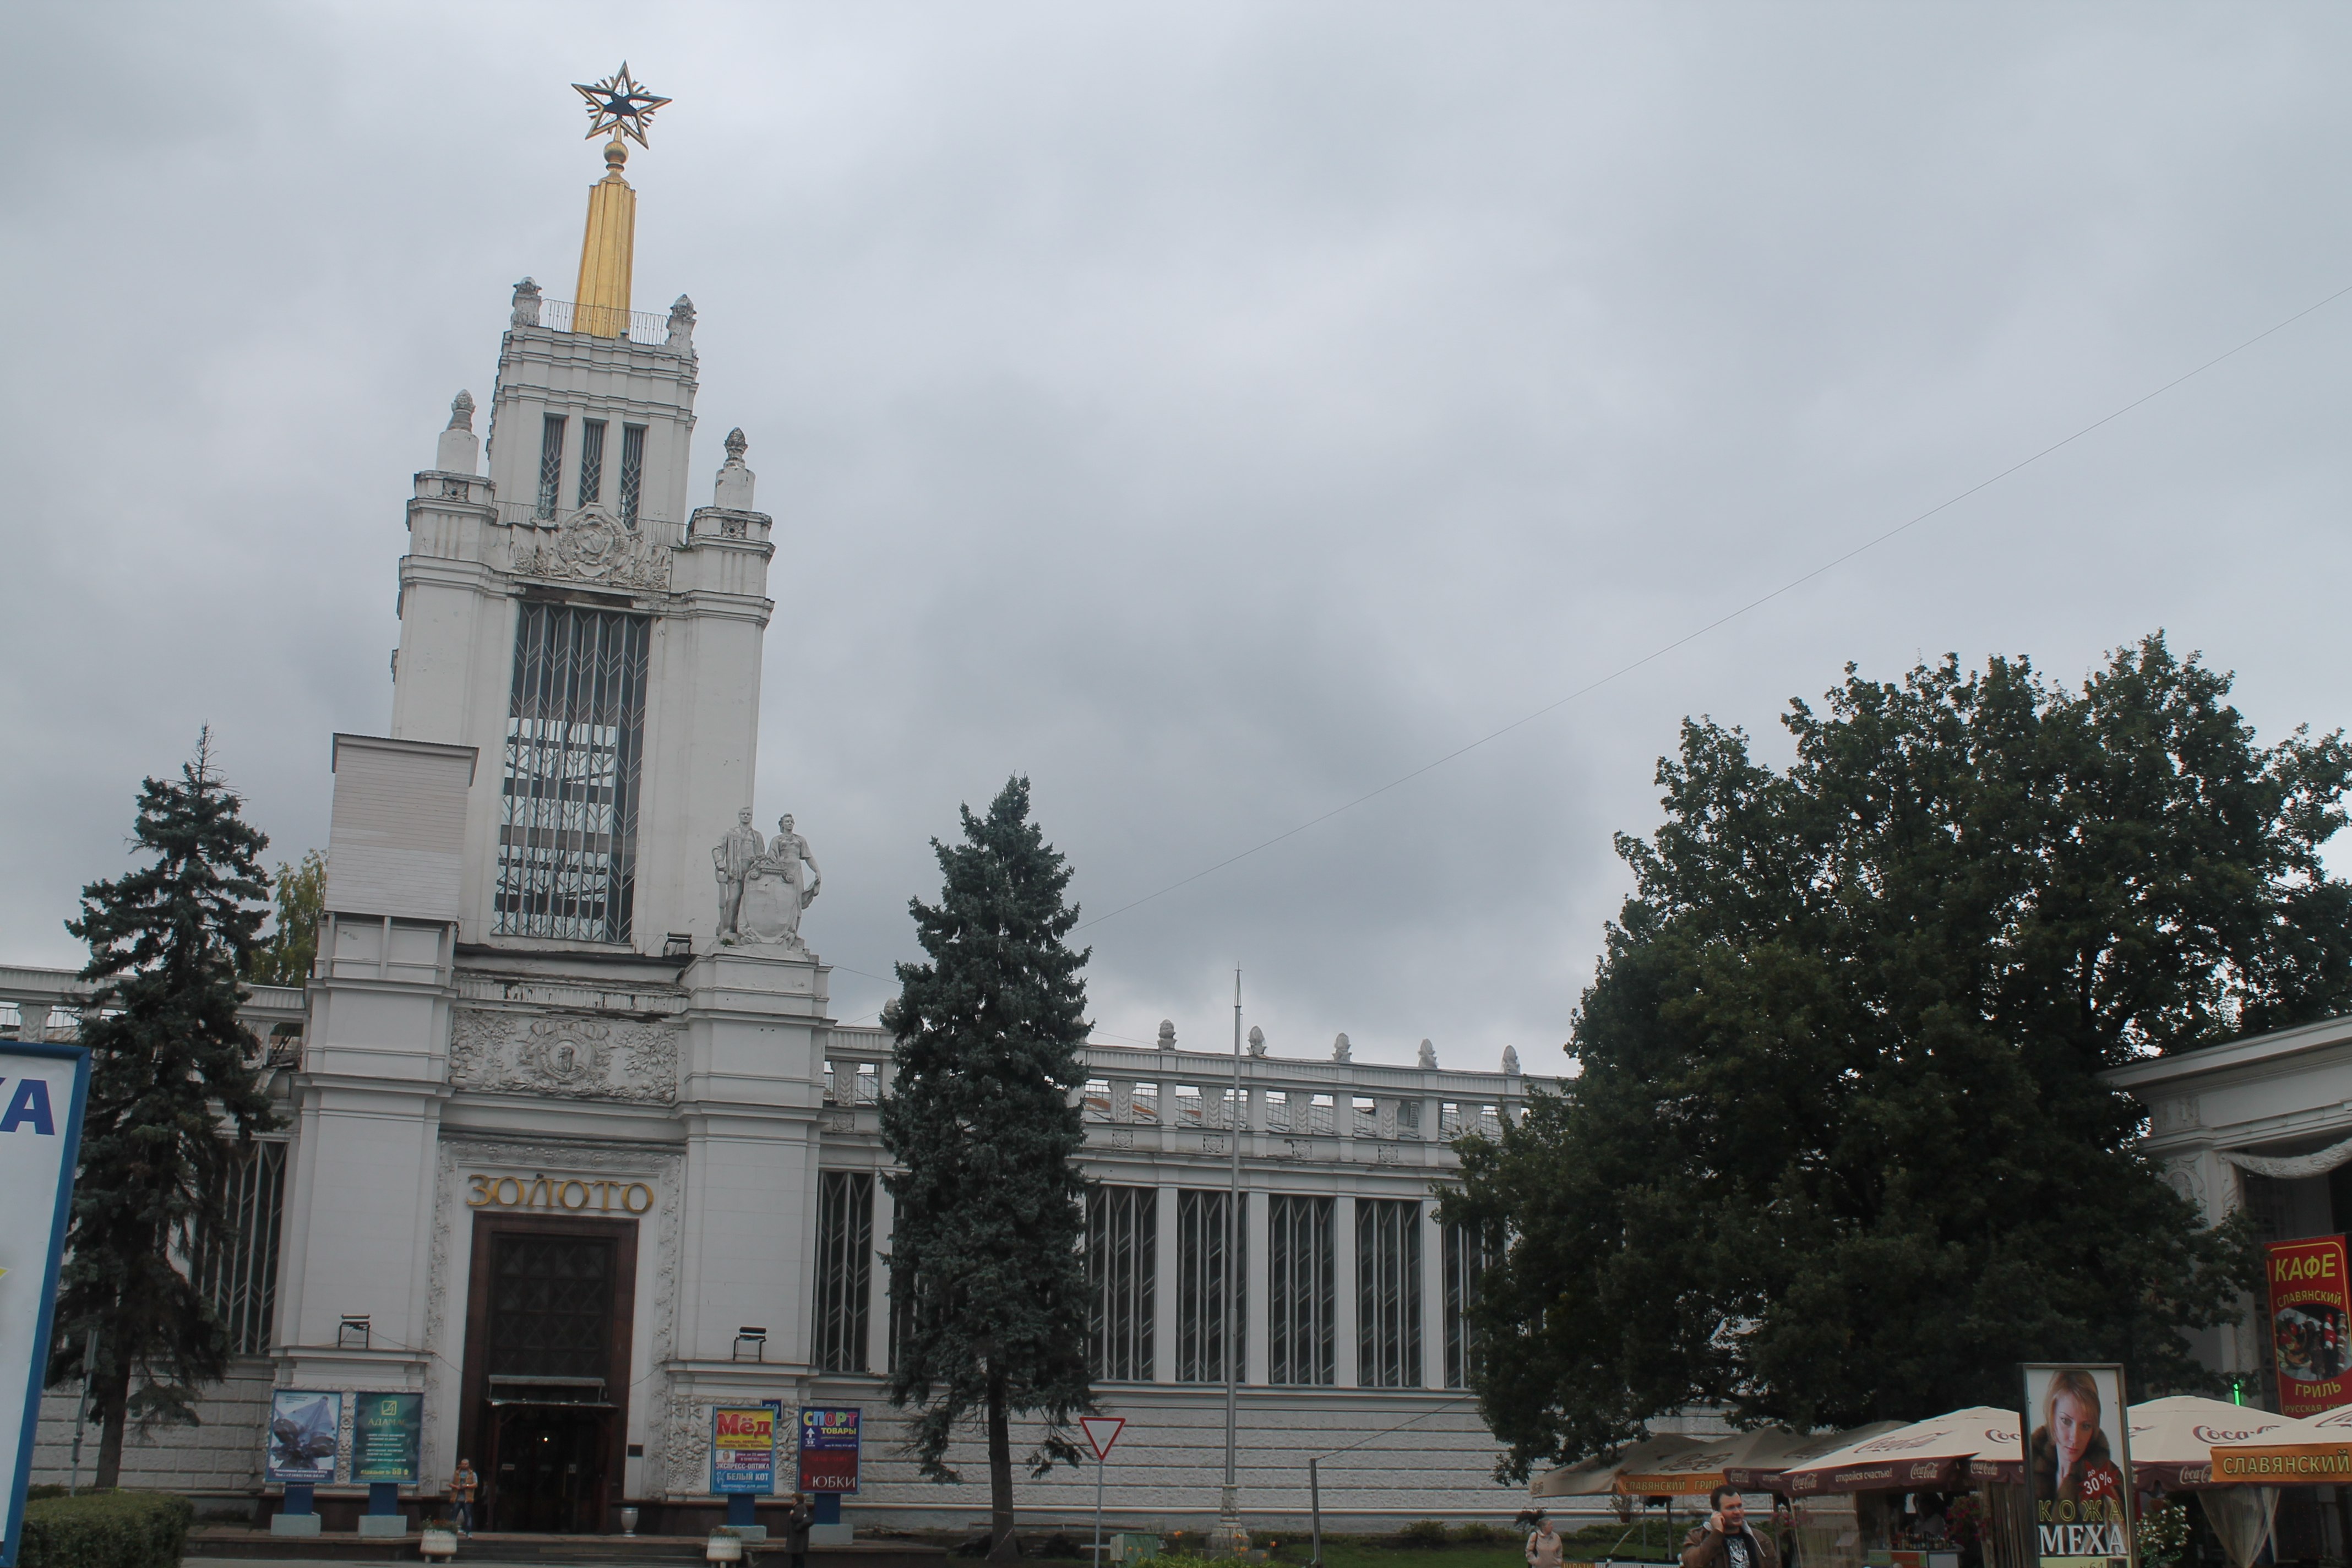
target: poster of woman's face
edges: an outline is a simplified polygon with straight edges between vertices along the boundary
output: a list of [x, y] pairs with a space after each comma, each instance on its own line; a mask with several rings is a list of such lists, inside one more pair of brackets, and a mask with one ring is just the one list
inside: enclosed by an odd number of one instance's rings
[[2038, 1557], [2042, 1568], [2128, 1568], [2132, 1551], [2125, 1396], [2121, 1369], [2115, 1365], [2028, 1365], [2024, 1371], [2027, 1472], [2033, 1498]]

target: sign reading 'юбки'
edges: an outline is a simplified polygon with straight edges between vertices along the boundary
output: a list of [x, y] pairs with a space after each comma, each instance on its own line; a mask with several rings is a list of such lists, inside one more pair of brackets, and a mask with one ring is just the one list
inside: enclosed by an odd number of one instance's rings
[[856, 1494], [859, 1489], [861, 1449], [860, 1407], [832, 1406], [828, 1407], [803, 1407], [800, 1413], [798, 1489], [805, 1493]]
[[89, 1054], [79, 1047], [0, 1041], [0, 1193], [6, 1196], [0, 1204], [0, 1565], [16, 1563], [37, 1416], [89, 1079]]
[[535, 1174], [530, 1177], [474, 1173], [467, 1175], [468, 1189], [466, 1203], [468, 1208], [516, 1208], [573, 1213], [643, 1215], [652, 1208], [655, 1194], [646, 1182]]

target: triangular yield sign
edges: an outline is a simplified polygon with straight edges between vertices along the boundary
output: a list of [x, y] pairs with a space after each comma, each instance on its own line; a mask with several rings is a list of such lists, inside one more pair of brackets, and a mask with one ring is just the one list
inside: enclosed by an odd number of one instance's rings
[[1114, 1416], [1081, 1417], [1080, 1426], [1097, 1459], [1104, 1459], [1124, 1428], [1125, 1418]]

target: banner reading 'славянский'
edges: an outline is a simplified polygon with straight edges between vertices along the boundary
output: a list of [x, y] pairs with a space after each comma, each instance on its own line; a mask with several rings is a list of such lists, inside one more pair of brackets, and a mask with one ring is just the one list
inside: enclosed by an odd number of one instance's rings
[[35, 1428], [42, 1389], [89, 1077], [89, 1056], [81, 1047], [12, 1040], [0, 1043], [0, 1193], [6, 1196], [0, 1204], [0, 1566], [16, 1564]]

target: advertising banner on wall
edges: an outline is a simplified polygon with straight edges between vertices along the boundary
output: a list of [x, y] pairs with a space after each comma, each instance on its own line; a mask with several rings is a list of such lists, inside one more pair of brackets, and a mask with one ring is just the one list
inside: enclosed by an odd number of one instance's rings
[[423, 1394], [415, 1392], [361, 1393], [354, 1394], [351, 1481], [357, 1484], [391, 1483], [415, 1484], [420, 1480]]
[[2352, 1344], [2347, 1344], [2347, 1311], [2352, 1310], [2352, 1299], [2347, 1298], [2346, 1238], [2339, 1235], [2266, 1244], [2265, 1258], [2273, 1348], [2278, 1374], [2281, 1413], [2292, 1416], [2315, 1415], [2352, 1402]]
[[265, 1478], [270, 1483], [331, 1484], [336, 1479], [343, 1395], [338, 1391], [273, 1389], [268, 1436]]
[[2040, 1568], [2133, 1568], [2135, 1546], [2127, 1413], [2122, 1367], [2116, 1364], [2024, 1364], [2025, 1462]]
[[34, 1440], [53, 1323], [53, 1312], [88, 1087], [89, 1057], [81, 1047], [0, 1040], [0, 1564], [16, 1565]]
[[776, 1455], [782, 1408], [781, 1400], [751, 1404], [715, 1405], [712, 1415], [711, 1491], [716, 1494], [772, 1494], [775, 1489]]
[[807, 1493], [856, 1494], [859, 1489], [861, 1448], [860, 1411], [858, 1407], [804, 1407], [800, 1411], [799, 1490]]

